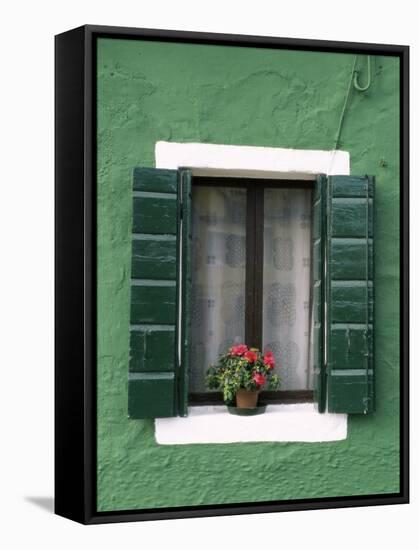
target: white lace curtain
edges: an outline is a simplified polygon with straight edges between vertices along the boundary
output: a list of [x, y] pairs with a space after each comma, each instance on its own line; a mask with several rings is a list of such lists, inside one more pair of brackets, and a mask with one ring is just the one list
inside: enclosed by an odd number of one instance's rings
[[281, 390], [301, 390], [313, 388], [309, 364], [310, 263], [311, 233], [311, 193], [305, 189], [293, 189], [269, 188], [265, 190], [264, 207], [264, 295], [263, 318], [263, 346], [273, 351], [278, 364], [277, 371], [282, 381]]
[[[245, 342], [245, 272], [246, 250], [246, 190], [237, 188], [196, 186], [193, 190], [193, 219], [191, 348], [190, 392], [208, 391], [204, 384], [205, 371], [210, 364], [216, 362], [218, 355], [226, 351], [232, 344]], [[295, 390], [311, 388], [312, 383], [308, 368], [308, 350], [310, 275], [310, 194], [307, 190], [265, 189], [264, 234], [264, 272], [263, 347], [274, 352], [278, 364], [276, 368], [282, 379], [282, 389]]]

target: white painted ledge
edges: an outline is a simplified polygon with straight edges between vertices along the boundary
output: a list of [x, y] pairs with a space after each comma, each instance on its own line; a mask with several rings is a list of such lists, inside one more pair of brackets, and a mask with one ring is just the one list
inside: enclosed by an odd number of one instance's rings
[[344, 440], [347, 436], [347, 414], [318, 413], [312, 403], [305, 404], [273, 405], [268, 405], [266, 412], [261, 415], [246, 417], [235, 416], [228, 413], [225, 406], [201, 406], [189, 407], [189, 417], [160, 418], [155, 420], [155, 434], [156, 442], [163, 445], [176, 444], [187, 444], [253, 442], [326, 442]]
[[317, 174], [336, 175], [350, 174], [350, 156], [348, 152], [333, 150], [306, 150], [253, 146], [242, 146], [219, 144], [193, 143], [180, 143], [159, 141], [155, 145], [155, 162], [156, 168], [176, 169], [180, 167], [186, 167], [191, 169], [193, 174], [197, 176], [216, 176], [249, 177], [284, 179], [302, 179], [313, 180]]

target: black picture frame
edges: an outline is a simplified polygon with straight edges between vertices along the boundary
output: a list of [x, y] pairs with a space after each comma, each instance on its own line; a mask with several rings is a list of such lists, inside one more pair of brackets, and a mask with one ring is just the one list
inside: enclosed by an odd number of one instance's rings
[[[56, 325], [55, 334], [55, 513], [85, 524], [257, 513], [405, 503], [409, 501], [409, 258], [409, 46], [204, 33], [86, 25], [58, 35], [55, 39], [56, 162], [55, 175], [55, 287], [56, 291], [55, 312]], [[400, 60], [400, 180], [401, 184], [400, 219], [400, 310], [401, 314], [400, 347], [401, 366], [400, 379], [400, 493], [347, 497], [277, 501], [106, 512], [97, 512], [96, 505], [96, 210], [96, 40], [102, 37], [177, 42], [332, 52], [344, 52], [398, 56]]]

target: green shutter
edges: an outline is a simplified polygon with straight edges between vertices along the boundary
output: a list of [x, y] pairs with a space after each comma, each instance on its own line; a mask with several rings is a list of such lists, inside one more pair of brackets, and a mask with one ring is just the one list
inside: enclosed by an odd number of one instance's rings
[[166, 170], [137, 167], [134, 171], [133, 193], [132, 254], [131, 283], [130, 348], [128, 391], [128, 413], [131, 418], [146, 418], [177, 416], [178, 370], [178, 329], [179, 265], [180, 198], [178, 190], [178, 172], [174, 170]]
[[312, 276], [311, 330], [310, 337], [310, 366], [313, 377], [314, 400], [317, 404], [319, 412], [325, 412], [326, 394], [326, 379], [324, 355], [324, 333], [325, 327], [324, 323], [325, 273], [325, 250], [326, 204], [326, 192], [327, 180], [325, 176], [319, 176], [315, 183], [312, 199], [312, 213], [313, 217], [312, 238]]
[[327, 407], [329, 412], [344, 413], [371, 413], [374, 407], [373, 322], [373, 209], [374, 181], [372, 177], [332, 176], [328, 178], [327, 205], [327, 293], [326, 297], [327, 309]]

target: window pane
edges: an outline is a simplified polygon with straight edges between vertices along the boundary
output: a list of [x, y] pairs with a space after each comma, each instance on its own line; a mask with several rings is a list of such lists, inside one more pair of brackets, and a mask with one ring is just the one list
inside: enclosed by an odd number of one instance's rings
[[246, 237], [245, 233], [246, 217], [246, 190], [237, 188], [194, 186], [192, 200], [193, 219], [192, 224], [192, 296], [190, 392], [206, 392], [204, 381], [205, 373], [209, 365], [217, 360], [219, 353], [225, 352], [232, 344], [244, 342], [245, 332], [245, 283]]
[[276, 358], [277, 365], [275, 369], [282, 378], [281, 390], [295, 390], [312, 389], [312, 382], [308, 359], [309, 347], [310, 261], [311, 203], [311, 191], [307, 189], [295, 189], [267, 188], [264, 197], [264, 295], [263, 318], [263, 348], [272, 350]]

